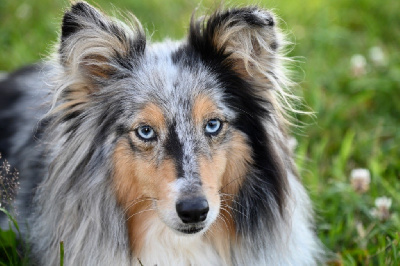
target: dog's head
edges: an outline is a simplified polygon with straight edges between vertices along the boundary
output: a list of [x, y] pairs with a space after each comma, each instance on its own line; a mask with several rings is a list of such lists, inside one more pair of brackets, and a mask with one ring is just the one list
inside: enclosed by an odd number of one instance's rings
[[283, 209], [286, 177], [282, 167], [283, 162], [272, 141], [279, 127], [279, 111], [275, 94], [279, 93], [281, 85], [278, 50], [280, 43], [273, 16], [268, 12], [254, 7], [221, 11], [200, 20], [192, 20], [188, 38], [182, 42], [149, 43], [139, 23], [134, 19], [130, 26], [109, 18], [85, 3], [76, 3], [64, 16], [59, 54], [59, 58], [67, 84], [56, 94], [60, 103], [56, 108], [71, 137], [80, 140], [77, 131], [81, 128], [87, 129], [86, 135], [92, 134], [93, 148], [88, 148], [89, 160], [96, 156], [96, 150], [101, 146], [113, 155], [110, 176], [117, 200], [125, 212], [130, 234], [139, 235], [144, 232], [147, 219], [158, 219], [179, 234], [194, 234], [207, 231], [218, 219], [232, 230], [245, 230], [262, 222], [262, 218], [254, 220], [254, 211], [267, 212], [271, 218]]

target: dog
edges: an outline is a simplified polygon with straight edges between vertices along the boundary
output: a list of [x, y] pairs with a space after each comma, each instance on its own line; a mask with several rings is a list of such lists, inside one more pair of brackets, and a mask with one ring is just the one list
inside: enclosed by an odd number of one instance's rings
[[[64, 13], [59, 43], [53, 57], [46, 62], [27, 67], [9, 75], [0, 82], [1, 103], [0, 108], [0, 151], [20, 172], [20, 187], [15, 203], [19, 223], [29, 247], [32, 262], [41, 265], [57, 265], [62, 254], [66, 265], [315, 265], [323, 261], [323, 250], [315, 232], [311, 202], [300, 181], [288, 142], [286, 111], [291, 83], [286, 73], [285, 40], [276, 24], [277, 20], [271, 12], [255, 6], [217, 10], [212, 15], [191, 19], [188, 35], [184, 40], [151, 43], [140, 23], [133, 15], [125, 22], [110, 17], [85, 2], [76, 2]], [[64, 244], [64, 254], [60, 253], [60, 243]]]

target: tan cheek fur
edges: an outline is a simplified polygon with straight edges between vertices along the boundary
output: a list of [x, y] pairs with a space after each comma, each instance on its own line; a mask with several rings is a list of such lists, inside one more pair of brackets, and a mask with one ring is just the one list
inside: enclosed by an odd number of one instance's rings
[[208, 162], [204, 159], [201, 166], [203, 183], [205, 187], [213, 187], [217, 182], [219, 194], [221, 195], [221, 206], [219, 216], [215, 223], [207, 233], [218, 251], [225, 260], [226, 265], [233, 264], [230, 260], [230, 244], [235, 238], [235, 226], [233, 218], [234, 212], [232, 204], [233, 200], [239, 189], [248, 170], [248, 165], [252, 163], [252, 157], [251, 148], [247, 145], [245, 136], [237, 132], [234, 132], [231, 140], [224, 149], [213, 157], [213, 160]]
[[[135, 155], [131, 149], [126, 139], [122, 139], [117, 145], [114, 155], [114, 163], [115, 167], [113, 183], [118, 202], [124, 211], [131, 245], [132, 249], [136, 252], [140, 250], [143, 244], [145, 233], [148, 230], [149, 220], [154, 219], [159, 219], [154, 206], [154, 201], [157, 201], [157, 206], [164, 209], [175, 205], [172, 198], [172, 194], [169, 190], [170, 185], [176, 178], [175, 166], [172, 160], [166, 160], [158, 164], [151, 158], [154, 158], [155, 147], [146, 145], [133, 134], [129, 134], [132, 140], [143, 153], [140, 155]], [[153, 127], [161, 134], [165, 129], [165, 120], [162, 112], [160, 108], [154, 104], [147, 104], [137, 116], [134, 126], [143, 123], [147, 123]]]
[[222, 185], [222, 178], [226, 165], [226, 152], [222, 150], [214, 154], [212, 159], [200, 158], [199, 161], [201, 179], [203, 184], [203, 189], [206, 196], [208, 200], [210, 205], [215, 206], [219, 206], [220, 197], [218, 192]]
[[113, 182], [118, 203], [124, 211], [130, 242], [132, 249], [138, 241], [135, 240], [143, 238], [143, 233], [135, 231], [135, 224], [139, 225], [144, 223], [146, 219], [150, 219], [156, 215], [153, 211], [144, 211], [152, 208], [152, 202], [146, 192], [141, 185], [140, 179], [136, 176], [135, 167], [137, 162], [133, 157], [132, 153], [125, 142], [121, 141], [118, 145], [114, 155], [115, 170]]
[[[142, 150], [146, 147], [146, 158], [140, 158], [134, 155], [126, 140], [121, 140], [118, 144], [114, 154], [115, 170], [115, 174], [114, 179], [117, 190], [117, 197], [121, 202], [132, 200], [136, 198], [145, 196], [150, 197], [155, 197], [154, 186], [159, 183], [154, 180], [157, 171], [149, 158], [151, 158], [152, 148], [145, 145], [144, 146], [142, 141], [138, 140], [134, 133], [131, 134], [132, 141]], [[138, 115], [134, 125], [142, 123], [148, 123], [159, 132], [165, 130], [165, 120], [160, 108], [154, 104], [151, 103], [146, 105]]]
[[238, 132], [234, 132], [231, 140], [229, 146], [227, 153], [228, 155], [227, 166], [222, 179], [222, 185], [221, 192], [227, 194], [232, 195], [236, 195], [242, 183], [244, 177], [247, 173], [249, 164], [253, 162], [251, 149], [247, 142], [246, 138], [242, 134]]

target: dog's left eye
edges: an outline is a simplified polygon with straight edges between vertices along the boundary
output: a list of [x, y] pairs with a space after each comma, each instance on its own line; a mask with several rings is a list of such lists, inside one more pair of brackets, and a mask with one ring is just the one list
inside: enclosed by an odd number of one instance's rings
[[217, 135], [221, 129], [222, 127], [222, 122], [220, 120], [216, 119], [212, 119], [208, 121], [205, 127], [205, 133], [208, 135]]
[[145, 141], [151, 141], [156, 139], [156, 134], [153, 128], [147, 125], [143, 125], [145, 126], [139, 126], [141, 127], [137, 128], [136, 133], [139, 138]]

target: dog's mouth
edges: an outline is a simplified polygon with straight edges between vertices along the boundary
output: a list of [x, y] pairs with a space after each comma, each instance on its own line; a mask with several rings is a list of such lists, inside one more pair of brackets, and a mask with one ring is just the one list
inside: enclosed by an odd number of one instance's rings
[[205, 228], [203, 227], [190, 227], [188, 228], [181, 228], [177, 229], [180, 233], [187, 234], [195, 234], [203, 230]]

